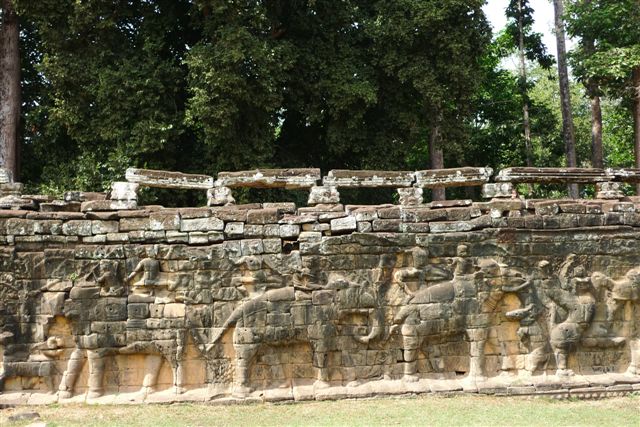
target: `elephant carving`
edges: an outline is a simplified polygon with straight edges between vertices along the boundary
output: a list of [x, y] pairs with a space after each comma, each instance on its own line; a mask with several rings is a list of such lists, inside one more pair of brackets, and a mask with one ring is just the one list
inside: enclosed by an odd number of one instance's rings
[[490, 315], [495, 309], [509, 287], [516, 287], [523, 284], [525, 280], [523, 276], [507, 269], [493, 260], [479, 260], [476, 265], [471, 265], [467, 260], [457, 263], [453, 279], [420, 289], [412, 294], [393, 318], [392, 333], [399, 332], [402, 340], [404, 380], [409, 382], [418, 381], [417, 362], [419, 354], [425, 343], [451, 335], [465, 335], [470, 343], [470, 360], [468, 381], [473, 382], [483, 380], [486, 375], [484, 365], [484, 348], [488, 335], [491, 319]]
[[[249, 384], [249, 370], [258, 351], [264, 345], [289, 345], [295, 343], [309, 343], [312, 351], [312, 364], [317, 369], [316, 384], [321, 387], [326, 386], [329, 380], [328, 352], [336, 349], [337, 326], [336, 321], [348, 311], [368, 310], [375, 311], [376, 299], [366, 286], [352, 283], [342, 277], [330, 279], [326, 287], [308, 284], [268, 290], [262, 294], [240, 304], [231, 314], [213, 336], [206, 348], [208, 354], [228, 330], [233, 329], [232, 341], [235, 354], [234, 396], [243, 396], [251, 391]], [[367, 337], [354, 337], [357, 341], [366, 342], [378, 334], [379, 320], [374, 320], [375, 326]]]

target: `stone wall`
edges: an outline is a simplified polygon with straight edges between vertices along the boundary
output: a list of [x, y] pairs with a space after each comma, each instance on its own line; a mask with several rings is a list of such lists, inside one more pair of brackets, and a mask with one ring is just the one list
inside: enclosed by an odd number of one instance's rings
[[446, 391], [573, 396], [611, 395], [640, 389], [640, 212], [636, 201], [496, 199], [488, 202], [454, 201], [407, 206], [345, 206], [336, 204], [297, 208], [288, 202], [219, 207], [170, 209], [158, 207], [92, 212], [0, 211], [0, 333], [2, 402], [96, 401], [100, 402], [255, 399], [259, 400], [318, 399]]

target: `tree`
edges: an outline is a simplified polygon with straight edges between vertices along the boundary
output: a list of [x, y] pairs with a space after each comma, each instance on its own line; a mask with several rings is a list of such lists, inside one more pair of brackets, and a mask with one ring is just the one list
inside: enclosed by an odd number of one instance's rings
[[571, 33], [580, 37], [585, 41], [573, 56], [578, 74], [583, 81], [594, 82], [609, 95], [626, 99], [632, 111], [634, 126], [634, 138], [635, 166], [640, 168], [640, 35], [637, 30], [640, 23], [640, 9], [636, 0], [593, 0], [589, 1], [573, 1], [570, 6], [569, 20]]
[[[563, 0], [554, 0], [555, 24], [555, 31], [557, 46], [558, 71], [562, 117], [562, 133], [565, 144], [567, 167], [576, 167], [577, 163], [575, 147], [575, 136], [573, 118], [571, 112], [571, 97], [569, 87], [569, 76], [567, 64], [567, 57], [565, 41], [564, 20], [564, 9]], [[570, 198], [578, 198], [579, 194], [579, 190], [577, 184], [570, 184], [568, 187]]]
[[18, 180], [18, 152], [19, 142], [18, 137], [20, 118], [21, 92], [20, 85], [20, 62], [19, 39], [19, 27], [18, 18], [12, 0], [0, 0], [0, 18], [1, 22], [0, 35], [0, 165], [8, 170], [14, 178]]
[[[427, 158], [435, 165], [441, 145], [452, 147], [464, 141], [465, 120], [471, 113], [469, 102], [478, 84], [479, 59], [489, 41], [490, 33], [481, 9], [482, 1], [449, 0], [435, 3], [413, 0], [343, 1], [317, 0], [313, 2], [255, 2], [247, 9], [244, 2], [230, 2], [212, 7], [205, 23], [205, 38], [190, 51], [186, 61], [190, 68], [190, 100], [188, 113], [192, 124], [197, 126], [207, 144], [225, 154], [220, 158], [238, 168], [248, 164], [318, 165], [324, 169], [339, 167], [356, 168], [405, 168], [414, 163], [422, 169]], [[429, 141], [443, 140], [432, 156], [428, 155]], [[236, 126], [240, 120], [245, 126]]]
[[509, 21], [501, 38], [503, 46], [508, 49], [517, 51], [519, 60], [519, 83], [522, 99], [523, 124], [525, 145], [526, 162], [527, 166], [533, 166], [533, 157], [531, 141], [531, 132], [529, 112], [530, 102], [528, 98], [529, 83], [527, 77], [527, 69], [526, 60], [534, 61], [544, 68], [550, 68], [554, 62], [552, 57], [548, 54], [542, 40], [541, 34], [533, 31], [533, 9], [530, 5], [528, 0], [511, 0], [506, 10], [506, 15]]
[[[104, 189], [111, 181], [121, 179], [127, 166], [176, 167], [190, 136], [183, 125], [186, 93], [186, 71], [181, 59], [185, 54], [194, 32], [190, 27], [198, 22], [190, 16], [192, 5], [188, 0], [129, 1], [122, 4], [108, 0], [89, 0], [81, 2], [70, 2], [58, 0], [16, 0], [16, 9], [30, 29], [25, 45], [39, 52], [25, 52], [36, 60], [36, 71], [43, 78], [28, 90], [25, 104], [30, 104], [25, 114], [25, 149], [34, 156], [27, 167], [32, 182], [43, 181], [56, 188]], [[187, 171], [200, 162], [201, 156], [195, 156]]]

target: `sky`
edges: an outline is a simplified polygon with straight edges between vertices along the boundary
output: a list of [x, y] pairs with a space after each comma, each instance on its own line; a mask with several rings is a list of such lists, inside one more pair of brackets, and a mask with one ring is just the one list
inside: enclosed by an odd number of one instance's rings
[[[551, 0], [530, 0], [530, 4], [534, 10], [534, 31], [543, 34], [543, 41], [549, 53], [556, 55], [556, 48], [555, 35], [553, 34], [554, 18], [554, 12]], [[488, 0], [484, 7], [484, 11], [496, 32], [502, 29], [506, 23], [505, 10], [510, 0]], [[570, 40], [567, 40], [567, 49], [571, 48], [572, 44]]]

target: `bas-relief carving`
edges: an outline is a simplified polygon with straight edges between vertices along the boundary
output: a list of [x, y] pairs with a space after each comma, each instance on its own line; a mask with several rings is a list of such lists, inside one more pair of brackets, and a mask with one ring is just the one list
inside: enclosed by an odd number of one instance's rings
[[[433, 255], [427, 247], [392, 247], [373, 253], [353, 243], [343, 255], [300, 255], [296, 250], [289, 254], [239, 256], [238, 252], [150, 245], [127, 258], [76, 260], [71, 287], [51, 279], [39, 289], [7, 281], [2, 292], [14, 292], [18, 302], [5, 300], [2, 371], [0, 385], [12, 378], [41, 377], [46, 388], [64, 398], [87, 388], [89, 398], [104, 394], [107, 361], [115, 358], [126, 363], [128, 356], [142, 357], [143, 380], [138, 385], [145, 395], [158, 390], [158, 378], [164, 365], [170, 368], [174, 393], [186, 391], [187, 347], [193, 346], [195, 357], [205, 367], [203, 375], [189, 384], [221, 384], [236, 396], [244, 396], [267, 382], [254, 381], [250, 376], [260, 354], [282, 352], [298, 344], [311, 349], [294, 358], [297, 365], [319, 389], [339, 382], [400, 379], [410, 384], [433, 372], [475, 384], [495, 375], [528, 376], [551, 373], [561, 377], [576, 375], [574, 359], [586, 351], [610, 352], [627, 365], [619, 369], [636, 376], [640, 368], [640, 334], [639, 329], [640, 267], [612, 268], [604, 272], [592, 270], [592, 264], [586, 256], [549, 257], [533, 263], [505, 256], [474, 256], [472, 244], [458, 244], [450, 257]], [[47, 325], [60, 315], [69, 322], [72, 340], [47, 334]], [[25, 334], [21, 328], [39, 316], [41, 326], [35, 333]], [[449, 344], [462, 351], [453, 356], [442, 349]], [[19, 324], [19, 334], [6, 332]]]

